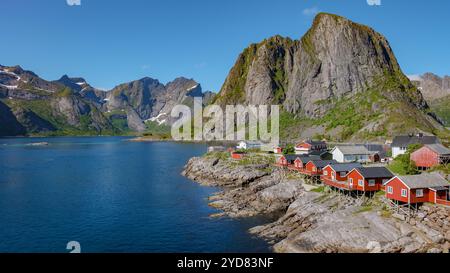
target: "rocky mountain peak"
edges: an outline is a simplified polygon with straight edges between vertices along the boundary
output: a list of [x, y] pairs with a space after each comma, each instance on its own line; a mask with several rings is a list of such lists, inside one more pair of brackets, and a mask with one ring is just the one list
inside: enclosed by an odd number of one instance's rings
[[429, 72], [419, 76], [410, 76], [410, 78], [418, 87], [421, 91], [423, 95], [428, 102], [434, 102], [435, 100], [450, 96], [450, 77], [448, 76], [441, 77], [433, 73]]
[[[402, 104], [401, 108], [408, 109], [423, 118], [427, 128], [433, 127], [423, 114], [427, 104], [422, 95], [411, 83], [403, 73], [386, 38], [371, 28], [351, 21], [343, 17], [326, 13], [320, 13], [315, 18], [310, 29], [297, 41], [277, 35], [251, 45], [240, 54], [231, 70], [214, 102], [221, 105], [242, 103], [255, 105], [268, 104], [280, 104], [284, 110], [292, 115], [306, 119], [320, 120], [322, 119], [333, 120], [334, 116], [327, 118], [337, 107], [349, 108], [353, 104], [350, 109], [359, 108], [362, 103], [373, 104], [375, 99], [384, 105], [397, 103]], [[347, 138], [358, 130], [366, 130], [370, 131], [383, 130], [383, 122], [369, 121], [371, 115], [376, 116], [380, 108], [367, 106], [367, 110], [359, 109], [365, 113], [354, 113], [362, 120], [354, 123], [348, 121], [334, 122], [327, 126], [323, 125], [314, 132], [321, 135], [329, 126], [339, 131], [346, 130], [345, 127], [352, 126], [351, 132], [339, 133], [343, 138]], [[359, 129], [352, 125], [358, 123]], [[365, 123], [371, 124], [365, 129]]]
[[58, 80], [54, 82], [61, 84], [66, 87], [68, 87], [74, 91], [76, 92], [80, 92], [88, 88], [92, 89], [85, 79], [80, 77], [69, 77], [68, 75], [64, 75]]

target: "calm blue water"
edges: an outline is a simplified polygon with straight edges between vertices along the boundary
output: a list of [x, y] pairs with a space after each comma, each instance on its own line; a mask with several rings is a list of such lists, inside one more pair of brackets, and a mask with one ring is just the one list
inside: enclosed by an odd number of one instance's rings
[[[190, 157], [203, 154], [206, 149], [205, 145], [165, 143], [132, 143], [118, 137], [95, 137], [87, 138], [0, 139], [0, 252], [68, 252], [65, 245], [70, 241], [79, 241], [83, 252], [270, 252], [266, 243], [259, 239], [253, 238], [247, 233], [248, 228], [263, 223], [264, 219], [231, 220], [226, 218], [212, 219], [207, 216], [218, 211], [208, 207], [206, 198], [218, 189], [200, 186], [181, 176], [182, 167]], [[25, 144], [40, 141], [50, 142], [48, 147], [30, 147]]]

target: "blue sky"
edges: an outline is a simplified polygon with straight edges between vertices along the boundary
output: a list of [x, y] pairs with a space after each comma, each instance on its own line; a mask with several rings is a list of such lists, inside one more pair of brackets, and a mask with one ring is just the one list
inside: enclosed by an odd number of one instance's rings
[[386, 36], [390, 42], [405, 74], [419, 74], [430, 71], [441, 75], [450, 74], [450, 32], [449, 21], [450, 1], [436, 0], [381, 0], [381, 6], [369, 6], [366, 0], [179, 0], [82, 0], [80, 5], [69, 6], [66, 0], [1, 0], [0, 8], [2, 29], [0, 48], [0, 64], [7, 65], [19, 64], [26, 69], [32, 70], [45, 79], [57, 79], [63, 74], [85, 77], [93, 86], [108, 89], [118, 84], [147, 76], [156, 78], [165, 83], [179, 76], [193, 78], [202, 84], [204, 90], [218, 91], [240, 52], [251, 43], [260, 41], [276, 34], [298, 39], [307, 31], [316, 12], [321, 11], [335, 13], [372, 27]]

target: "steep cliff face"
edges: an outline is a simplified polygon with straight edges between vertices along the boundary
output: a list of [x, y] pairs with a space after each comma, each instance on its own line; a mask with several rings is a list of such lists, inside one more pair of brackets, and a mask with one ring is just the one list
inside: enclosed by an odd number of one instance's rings
[[131, 107], [144, 119], [148, 118], [152, 115], [153, 107], [156, 103], [156, 98], [164, 92], [164, 85], [157, 80], [150, 78], [144, 78], [139, 80], [119, 85], [110, 91], [107, 97], [108, 102], [106, 106], [108, 110], [112, 111], [118, 109], [124, 109]]
[[0, 136], [12, 136], [24, 134], [26, 131], [24, 127], [17, 119], [11, 111], [11, 109], [6, 105], [0, 101]]
[[[424, 114], [428, 107], [419, 90], [416, 89], [402, 72], [389, 44], [383, 36], [372, 29], [336, 15], [321, 13], [316, 17], [310, 30], [299, 40], [293, 40], [277, 36], [265, 40], [258, 44], [253, 44], [241, 53], [229, 74], [215, 102], [222, 105], [239, 103], [252, 104], [280, 104], [287, 113], [305, 119], [312, 119], [317, 127], [316, 134], [330, 134], [337, 138], [348, 138], [358, 134], [361, 138], [378, 131], [387, 132], [386, 122], [391, 123], [390, 117], [382, 117], [383, 111], [393, 111], [402, 116], [403, 110], [397, 111], [396, 109], [408, 109], [408, 119], [419, 117], [417, 126], [409, 126], [403, 130], [417, 129], [431, 131], [440, 125]], [[358, 126], [348, 131], [345, 124], [331, 122], [330, 112], [340, 106], [360, 111], [352, 114], [357, 116], [366, 115], [357, 121]], [[366, 109], [357, 106], [362, 104], [375, 105]], [[376, 122], [384, 118], [384, 122]], [[364, 129], [369, 132], [359, 132]]]

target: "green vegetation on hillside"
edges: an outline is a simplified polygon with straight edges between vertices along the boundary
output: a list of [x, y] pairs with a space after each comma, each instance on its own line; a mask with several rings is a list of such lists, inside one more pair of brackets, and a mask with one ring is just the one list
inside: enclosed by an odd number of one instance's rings
[[445, 125], [445, 126], [450, 127], [450, 95], [443, 98], [438, 99], [430, 103], [431, 110], [440, 118], [441, 118]]
[[147, 123], [146, 121], [146, 131], [144, 132], [144, 136], [149, 136], [147, 135], [155, 136], [159, 136], [164, 139], [168, 139], [171, 138], [171, 126], [164, 124], [159, 125], [157, 122], [152, 121], [148, 121]]
[[216, 96], [213, 103], [217, 103], [225, 105], [235, 103], [240, 103], [244, 101], [245, 97], [245, 93], [244, 89], [247, 78], [249, 68], [254, 59], [257, 49], [257, 44], [252, 44], [251, 46], [245, 49], [243, 53], [239, 56], [236, 65], [232, 69], [227, 79], [228, 88], [225, 90], [223, 87], [221, 91], [222, 96]]
[[450, 175], [450, 163], [445, 165], [440, 165], [432, 168], [427, 171], [429, 172], [438, 172], [443, 173], [447, 175]]
[[423, 111], [411, 106], [410, 102], [419, 103], [419, 99], [417, 96], [417, 91], [402, 74], [394, 73], [393, 75], [387, 74], [378, 78], [373, 81], [372, 87], [362, 92], [335, 99], [325, 100], [314, 102], [318, 104], [331, 106], [323, 117], [315, 119], [297, 119], [294, 115], [282, 114], [280, 125], [282, 135], [287, 133], [283, 130], [291, 130], [296, 127], [300, 128], [306, 124], [324, 127], [324, 133], [316, 136], [318, 138], [324, 138], [332, 140], [343, 141], [353, 138], [369, 140], [381, 137], [391, 137], [396, 135], [415, 131], [419, 129], [424, 131], [433, 133], [444, 139], [448, 139], [448, 131], [436, 131], [433, 124], [426, 117], [427, 113], [425, 108]]
[[[67, 136], [72, 135], [76, 136], [95, 135], [113, 135], [120, 134], [119, 130], [112, 129], [108, 130], [98, 130], [92, 126], [92, 117], [90, 114], [82, 115], [80, 117], [78, 126], [73, 126], [68, 124], [66, 118], [57, 113], [52, 110], [50, 99], [32, 100], [23, 100], [16, 99], [12, 100], [1, 100], [12, 109], [22, 108], [31, 111], [41, 118], [51, 123], [58, 130], [48, 132], [30, 133], [34, 136]], [[68, 95], [67, 90], [63, 90], [54, 96], [64, 96]], [[95, 108], [92, 113], [97, 110]]]
[[421, 148], [423, 146], [419, 144], [409, 145], [407, 152], [405, 154], [401, 155], [394, 159], [394, 160], [388, 167], [392, 172], [398, 175], [413, 175], [418, 174], [420, 173], [417, 168], [414, 162], [410, 160], [411, 153]]

